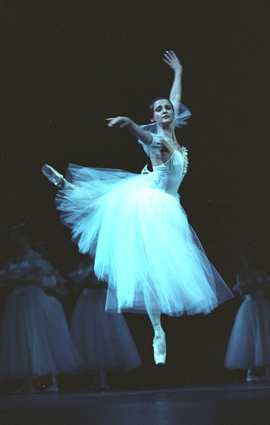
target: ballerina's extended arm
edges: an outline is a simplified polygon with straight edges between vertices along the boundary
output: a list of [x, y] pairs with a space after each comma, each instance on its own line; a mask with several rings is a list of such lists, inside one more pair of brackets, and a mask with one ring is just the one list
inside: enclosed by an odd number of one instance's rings
[[117, 124], [121, 127], [119, 128], [127, 127], [129, 131], [139, 139], [146, 145], [151, 145], [152, 141], [153, 141], [153, 137], [150, 133], [143, 130], [142, 128], [129, 118], [127, 117], [117, 116], [119, 117], [111, 118], [107, 118], [108, 122], [109, 120], [108, 126], [111, 127]]

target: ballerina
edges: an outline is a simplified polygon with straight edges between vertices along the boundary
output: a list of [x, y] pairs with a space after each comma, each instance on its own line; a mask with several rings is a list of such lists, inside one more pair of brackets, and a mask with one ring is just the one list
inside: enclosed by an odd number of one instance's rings
[[78, 373], [90, 373], [95, 374], [94, 382], [89, 389], [110, 389], [105, 382], [105, 376], [108, 371], [119, 373], [128, 372], [140, 366], [142, 362], [128, 327], [122, 314], [106, 313], [105, 308], [107, 286], [105, 282], [101, 282], [95, 277], [93, 259], [89, 258], [80, 262], [76, 271], [69, 274], [69, 277], [73, 280], [76, 289], [82, 291], [76, 303], [73, 313], [71, 323], [70, 330], [74, 343], [84, 360], [85, 366], [79, 369]]
[[[243, 301], [237, 313], [229, 341], [224, 365], [229, 369], [247, 369], [246, 381], [270, 380], [270, 305], [263, 295], [263, 290], [270, 287], [270, 276], [264, 272], [256, 270], [253, 264], [250, 247], [245, 247], [240, 250], [241, 259], [245, 267], [243, 271], [237, 274], [237, 284], [233, 287], [233, 291], [238, 292], [243, 299]], [[256, 371], [262, 367], [266, 369], [265, 375], [261, 377], [256, 376]]]
[[178, 189], [187, 171], [188, 161], [186, 148], [179, 145], [175, 133], [175, 127], [181, 128], [192, 114], [181, 102], [181, 86], [182, 66], [174, 52], [165, 52], [164, 61], [174, 70], [174, 78], [169, 99], [162, 97], [155, 99], [150, 106], [150, 124], [139, 126], [127, 117], [108, 118], [108, 126], [126, 127], [138, 140], [151, 160], [153, 172], [149, 172], [146, 166], [140, 175], [121, 170], [87, 168], [69, 164], [67, 180], [50, 166], [46, 165], [41, 169], [46, 177], [61, 189], [56, 196], [57, 209], [61, 210], [60, 217], [62, 223], [72, 229], [72, 240], [77, 243], [80, 252], [89, 254], [95, 261], [95, 274], [99, 280], [105, 280], [108, 284], [106, 310], [115, 312], [128, 311], [148, 314], [154, 329], [154, 338], [153, 342], [155, 363], [165, 363], [166, 355], [166, 339], [161, 324], [161, 313], [176, 316], [200, 313], [207, 314], [221, 303], [233, 297], [232, 293], [208, 259], [195, 233], [188, 223], [187, 217], [179, 201]]

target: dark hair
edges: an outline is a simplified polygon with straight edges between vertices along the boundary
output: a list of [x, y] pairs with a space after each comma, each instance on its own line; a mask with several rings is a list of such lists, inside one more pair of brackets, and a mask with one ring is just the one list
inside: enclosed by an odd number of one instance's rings
[[163, 99], [168, 101], [171, 105], [174, 113], [174, 108], [172, 102], [168, 99], [165, 97], [159, 97], [155, 99], [154, 99], [149, 106], [149, 111], [150, 119], [153, 119], [154, 115], [154, 105], [156, 101], [161, 100]]

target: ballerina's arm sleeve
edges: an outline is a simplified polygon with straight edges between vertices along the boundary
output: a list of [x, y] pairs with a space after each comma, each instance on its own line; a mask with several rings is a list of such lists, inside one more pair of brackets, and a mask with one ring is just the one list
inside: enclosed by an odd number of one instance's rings
[[159, 154], [163, 146], [162, 139], [163, 141], [163, 138], [154, 134], [152, 134], [153, 139], [150, 145], [147, 145], [144, 143], [139, 139], [138, 140], [139, 143], [142, 144], [144, 150], [149, 157], [150, 157], [151, 154]]

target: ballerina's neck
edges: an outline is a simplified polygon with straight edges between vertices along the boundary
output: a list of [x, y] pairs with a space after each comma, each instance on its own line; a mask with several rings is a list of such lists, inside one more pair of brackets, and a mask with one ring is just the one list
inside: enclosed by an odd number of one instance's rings
[[174, 128], [171, 127], [171, 125], [168, 125], [168, 127], [164, 127], [163, 125], [162, 132], [165, 138], [172, 139], [172, 140], [176, 140], [176, 138]]
[[164, 143], [163, 143], [166, 148], [167, 148], [169, 152], [173, 153], [175, 151], [179, 151], [183, 156], [183, 150], [181, 146], [179, 144], [176, 138], [174, 130], [173, 130], [170, 128], [165, 129], [163, 128]]
[[166, 140], [166, 142], [164, 144], [167, 150], [172, 154], [176, 151], [180, 152], [182, 156], [183, 154], [183, 150], [181, 146], [179, 144], [176, 139], [174, 140]]

